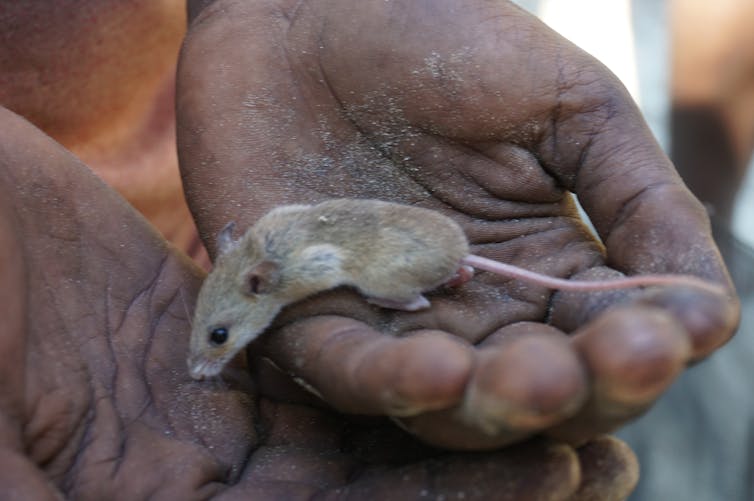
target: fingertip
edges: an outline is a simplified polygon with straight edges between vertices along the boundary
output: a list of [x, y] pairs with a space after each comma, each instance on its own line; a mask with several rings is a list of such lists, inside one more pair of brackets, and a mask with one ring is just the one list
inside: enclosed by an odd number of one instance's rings
[[465, 343], [443, 332], [426, 330], [415, 333], [409, 337], [401, 338], [392, 338], [383, 354], [377, 353], [358, 370], [364, 374], [364, 381], [371, 381], [374, 373], [376, 377], [374, 386], [370, 385], [376, 394], [382, 393], [383, 410], [392, 416], [407, 416], [429, 411], [448, 408], [458, 404], [464, 394], [474, 363], [471, 350]]
[[593, 382], [595, 397], [608, 405], [617, 405], [635, 408], [642, 406], [655, 399], [682, 371], [691, 356], [691, 344], [682, 326], [669, 313], [657, 308], [632, 306], [609, 310], [573, 336], [573, 343], [583, 358]]
[[740, 302], [735, 296], [715, 294], [692, 289], [661, 289], [648, 294], [642, 299], [641, 304], [650, 305], [661, 308], [673, 315], [686, 331], [691, 344], [691, 360], [695, 361], [707, 356], [729, 341], [737, 329], [740, 319]]
[[547, 435], [574, 444], [582, 444], [599, 434], [612, 431], [645, 411], [675, 379], [683, 371], [691, 356], [691, 343], [681, 324], [670, 314], [659, 308], [634, 305], [609, 310], [574, 334], [571, 341], [582, 359], [591, 380], [591, 391], [588, 399], [577, 414], [547, 430]]
[[639, 464], [635, 454], [625, 443], [613, 437], [607, 436], [601, 436], [578, 448], [577, 452], [581, 466], [582, 476], [581, 485], [571, 501], [617, 501], [626, 499], [634, 489], [639, 479]]
[[298, 381], [316, 390], [328, 404], [343, 412], [400, 416], [407, 416], [457, 405], [461, 399], [473, 366], [473, 359], [469, 346], [459, 339], [439, 331], [418, 331], [407, 337], [397, 337], [379, 333], [365, 324], [349, 318], [334, 316], [319, 316], [293, 323], [275, 333], [266, 346], [270, 358]]
[[476, 365], [461, 408], [461, 413], [467, 421], [474, 424], [490, 435], [494, 435], [503, 429], [521, 431], [540, 430], [575, 413], [583, 403], [587, 395], [587, 378], [580, 361], [564, 334], [557, 332], [541, 332], [541, 328], [555, 330], [540, 324], [540, 331], [515, 336], [489, 347], [484, 347], [478, 352]]

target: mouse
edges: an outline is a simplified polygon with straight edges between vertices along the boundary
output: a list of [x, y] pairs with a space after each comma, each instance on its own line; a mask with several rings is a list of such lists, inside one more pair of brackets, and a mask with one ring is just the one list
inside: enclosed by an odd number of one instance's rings
[[460, 286], [472, 279], [474, 268], [552, 289], [575, 291], [594, 291], [651, 286], [682, 286], [698, 288], [719, 294], [726, 294], [722, 287], [688, 275], [641, 275], [597, 281], [568, 280], [549, 276], [472, 254], [465, 233], [453, 219], [437, 211], [416, 206], [370, 199], [333, 199], [314, 205], [285, 205], [273, 209], [263, 216], [238, 239], [234, 239], [234, 222], [227, 224], [217, 235], [217, 257], [198, 294], [191, 331], [188, 364], [191, 377], [198, 380], [218, 375], [230, 360], [269, 326], [282, 308], [319, 292], [342, 286], [352, 287], [369, 302], [379, 307], [416, 312], [431, 305], [424, 293], [443, 285]]

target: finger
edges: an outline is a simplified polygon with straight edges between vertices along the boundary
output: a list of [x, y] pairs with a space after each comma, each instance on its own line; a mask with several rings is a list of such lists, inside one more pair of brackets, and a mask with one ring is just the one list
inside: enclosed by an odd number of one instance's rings
[[473, 423], [489, 435], [494, 435], [502, 428], [531, 431], [545, 428], [576, 412], [587, 396], [587, 377], [577, 356], [567, 338], [564, 334], [548, 326], [535, 323], [523, 322], [505, 327], [486, 340], [477, 351], [473, 375], [467, 387], [466, 397], [460, 411], [466, 422]]
[[471, 371], [472, 359], [470, 347], [459, 340], [438, 331], [420, 331], [409, 337], [393, 337], [382, 334], [355, 320], [333, 316], [322, 316], [299, 321], [270, 334], [265, 344], [265, 353], [285, 371], [295, 376], [299, 382], [320, 395], [330, 404], [341, 411], [366, 414], [410, 415], [430, 410], [449, 407], [460, 401]]
[[485, 455], [471, 453], [450, 455], [441, 459], [424, 461], [417, 464], [380, 471], [364, 470], [350, 485], [329, 491], [330, 495], [339, 499], [491, 499], [516, 501], [539, 500], [543, 499], [562, 500], [568, 499], [577, 488], [580, 478], [579, 465], [574, 451], [566, 446], [542, 442], [534, 442], [511, 447], [497, 453]]
[[588, 390], [586, 374], [576, 353], [564, 334], [550, 327], [540, 324], [523, 322], [503, 328], [489, 337], [474, 353], [474, 367], [461, 404], [452, 409], [426, 413], [399, 420], [403, 427], [426, 442], [445, 448], [475, 450], [495, 449], [523, 439], [575, 414], [585, 400]]
[[[608, 308], [618, 304], [631, 302], [635, 304], [662, 308], [670, 314], [684, 327], [692, 346], [692, 359], [696, 360], [705, 357], [730, 339], [738, 324], [740, 315], [740, 303], [728, 295], [713, 293], [702, 289], [669, 286], [648, 288], [643, 291], [635, 290], [588, 293], [576, 292], [559, 292], [553, 295], [550, 305], [550, 320], [553, 324], [569, 332], [595, 319]], [[619, 273], [604, 267], [594, 267], [571, 277], [581, 280], [602, 280], [623, 276]]]
[[639, 479], [639, 465], [636, 457], [632, 450], [623, 442], [613, 437], [607, 436], [601, 436], [577, 449], [582, 472], [582, 479], [578, 490], [570, 501], [620, 501], [626, 499], [634, 489]]
[[701, 291], [690, 290], [657, 290], [642, 296], [640, 303], [661, 308], [674, 316], [688, 334], [691, 342], [691, 360], [696, 361], [709, 355], [729, 340], [732, 334], [736, 331], [740, 318], [740, 303], [723, 296], [707, 294]]
[[611, 431], [627, 420], [634, 417], [644, 410], [662, 393], [684, 368], [691, 355], [691, 346], [684, 329], [672, 316], [662, 310], [636, 306], [612, 309], [573, 335], [573, 345], [581, 356], [592, 381], [592, 393], [578, 414], [547, 432], [557, 437], [577, 443], [598, 433]]

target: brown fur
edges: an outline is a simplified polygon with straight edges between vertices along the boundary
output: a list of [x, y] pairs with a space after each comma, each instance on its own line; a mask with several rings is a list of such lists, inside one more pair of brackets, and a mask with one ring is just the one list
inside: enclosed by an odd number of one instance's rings
[[[469, 253], [465, 234], [455, 222], [437, 212], [416, 207], [371, 200], [339, 199], [312, 206], [286, 206], [275, 209], [264, 216], [237, 241], [230, 239], [231, 225], [217, 238], [222, 251], [199, 294], [192, 333], [189, 365], [195, 377], [215, 375], [242, 348], [264, 331], [283, 307], [318, 292], [342, 285], [352, 286], [375, 303], [396, 308], [414, 309], [422, 306], [411, 302], [422, 298], [421, 293], [433, 289], [453, 277], [463, 257]], [[228, 341], [218, 347], [209, 343], [209, 333], [219, 325], [229, 330]], [[250, 291], [250, 284], [260, 292]], [[436, 242], [444, 242], [441, 249]]]

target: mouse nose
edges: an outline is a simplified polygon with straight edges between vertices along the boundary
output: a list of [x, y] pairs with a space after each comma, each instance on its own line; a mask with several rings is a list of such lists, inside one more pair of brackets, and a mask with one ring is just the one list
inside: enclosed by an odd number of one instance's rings
[[195, 380], [201, 380], [207, 375], [206, 373], [208, 368], [209, 362], [205, 360], [195, 360], [193, 357], [188, 360], [188, 365], [190, 376]]
[[203, 373], [201, 372], [201, 368], [193, 367], [195, 368], [191, 368], [190, 373], [191, 378], [195, 380], [200, 381], [204, 379]]

